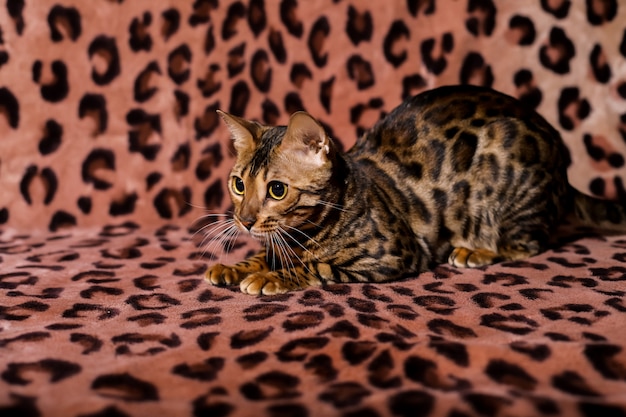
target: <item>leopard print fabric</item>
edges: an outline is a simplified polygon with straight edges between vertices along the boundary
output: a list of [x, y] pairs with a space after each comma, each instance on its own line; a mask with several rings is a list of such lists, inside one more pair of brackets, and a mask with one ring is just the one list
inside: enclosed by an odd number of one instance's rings
[[219, 124], [215, 108], [269, 124], [284, 123], [290, 113], [301, 108], [318, 117], [346, 149], [356, 137], [406, 96], [439, 85], [461, 82], [492, 86], [532, 105], [560, 131], [572, 153], [571, 180], [581, 191], [610, 197], [623, 195], [626, 124], [626, 8], [615, 0], [566, 1], [404, 0], [382, 2], [269, 0], [231, 1], [223, 0], [58, 2], [49, 0], [7, 0], [0, 5], [0, 406], [1, 416], [381, 416], [626, 416], [626, 337], [622, 331], [626, 310], [626, 240], [578, 229], [557, 247], [529, 260], [464, 271], [444, 266], [409, 280], [390, 284], [334, 285], [282, 296], [253, 298], [230, 289], [207, 287], [201, 275], [211, 261], [237, 261], [258, 248], [243, 240], [223, 254], [204, 253], [196, 220], [206, 212], [228, 211], [224, 180], [234, 160], [226, 130]]
[[443, 1], [395, 1], [386, 7], [347, 2], [282, 0], [277, 2], [196, 0], [175, 5], [156, 1], [153, 5], [100, 0], [95, 7], [64, 6], [51, 1], [7, 1], [0, 16], [0, 135], [2, 139], [0, 225], [57, 230], [71, 225], [98, 226], [106, 218], [152, 223], [178, 219], [191, 223], [204, 209], [223, 210], [228, 203], [223, 180], [233, 162], [225, 129], [219, 123], [216, 108], [272, 125], [285, 122], [293, 111], [305, 109], [325, 124], [332, 135], [348, 148], [360, 133], [407, 96], [442, 84], [469, 83], [490, 86], [521, 99], [535, 108], [560, 130], [572, 153], [571, 183], [587, 193], [612, 197], [624, 194], [626, 118], [626, 47], [626, 9], [613, 0], [563, 1], [538, 1], [522, 7], [512, 2], [497, 5], [491, 0]]
[[[39, 416], [249, 416], [541, 416], [626, 416], [625, 335], [620, 329], [626, 318], [626, 238], [585, 234], [527, 262], [511, 262], [479, 270], [460, 271], [444, 265], [415, 279], [388, 284], [333, 285], [280, 296], [253, 298], [236, 290], [206, 286], [201, 277], [206, 263], [184, 229], [170, 224], [148, 232], [132, 222], [93, 230], [45, 235], [1, 235], [0, 312], [0, 415]], [[240, 247], [229, 256], [244, 257], [247, 247]]]

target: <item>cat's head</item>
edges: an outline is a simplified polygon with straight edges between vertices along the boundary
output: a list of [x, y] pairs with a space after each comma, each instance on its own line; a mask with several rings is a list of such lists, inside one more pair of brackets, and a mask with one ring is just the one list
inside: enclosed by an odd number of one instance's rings
[[335, 146], [323, 128], [315, 119], [305, 112], [297, 112], [292, 115], [287, 126], [270, 127], [218, 111], [231, 133], [237, 158], [228, 180], [228, 187], [234, 206], [234, 220], [241, 229], [247, 229], [255, 238], [266, 239], [271, 234], [277, 232], [295, 235], [293, 229], [303, 230], [311, 226], [326, 207], [328, 194], [333, 192], [331, 182], [333, 162], [336, 156]]

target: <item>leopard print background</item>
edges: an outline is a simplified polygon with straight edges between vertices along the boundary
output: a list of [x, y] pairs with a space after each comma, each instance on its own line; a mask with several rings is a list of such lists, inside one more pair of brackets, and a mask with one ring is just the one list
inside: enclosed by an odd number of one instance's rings
[[409, 280], [387, 285], [336, 285], [272, 298], [244, 296], [236, 289], [208, 287], [201, 279], [208, 262], [240, 260], [256, 246], [244, 239], [228, 253], [206, 253], [200, 246], [203, 214], [226, 212], [230, 206], [223, 181], [234, 159], [228, 134], [215, 115], [215, 108], [268, 123], [284, 123], [291, 112], [304, 108], [320, 120], [344, 147], [408, 95], [443, 84], [468, 83], [492, 86], [534, 105], [562, 134], [572, 154], [571, 182], [592, 195], [623, 198], [626, 173], [626, 6], [616, 0], [394, 0], [365, 2], [352, 0], [154, 0], [7, 0], [0, 5], [0, 416], [366, 416], [626, 416], [626, 238], [572, 228], [554, 249], [530, 260], [463, 272], [445, 265]]
[[572, 153], [571, 182], [591, 194], [613, 197], [624, 193], [626, 118], [626, 9], [614, 1], [532, 1], [521, 6], [518, 1], [440, 1], [394, 0], [378, 6], [346, 1], [162, 1], [101, 1], [85, 6], [53, 2], [8, 0], [0, 16], [0, 147], [0, 222], [14, 227], [58, 229], [70, 225], [99, 226], [105, 219], [138, 221], [151, 224], [180, 218], [189, 223], [205, 209], [222, 211], [227, 204], [223, 178], [233, 162], [227, 135], [214, 112], [217, 108], [268, 123], [284, 123], [291, 112], [304, 108], [326, 124], [334, 137], [349, 147], [360, 133], [408, 95], [442, 84], [469, 83], [491, 86], [529, 102], [561, 131]]

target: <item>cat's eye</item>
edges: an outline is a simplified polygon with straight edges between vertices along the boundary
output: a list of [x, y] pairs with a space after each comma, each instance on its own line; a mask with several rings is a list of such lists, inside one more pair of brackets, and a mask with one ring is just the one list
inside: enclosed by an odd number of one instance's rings
[[245, 186], [243, 180], [239, 177], [236, 176], [232, 177], [232, 188], [235, 194], [239, 195], [243, 195], [245, 190]]
[[268, 184], [268, 195], [272, 198], [276, 200], [281, 200], [286, 197], [288, 186], [281, 182], [277, 181], [273, 181]]

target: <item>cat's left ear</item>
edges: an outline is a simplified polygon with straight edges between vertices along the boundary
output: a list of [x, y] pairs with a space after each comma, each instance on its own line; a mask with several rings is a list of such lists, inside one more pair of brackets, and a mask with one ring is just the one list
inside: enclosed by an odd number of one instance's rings
[[290, 151], [303, 154], [307, 161], [321, 165], [328, 161], [331, 148], [331, 141], [324, 129], [312, 116], [305, 112], [301, 111], [293, 114], [290, 118], [284, 138], [281, 146], [290, 150]]

